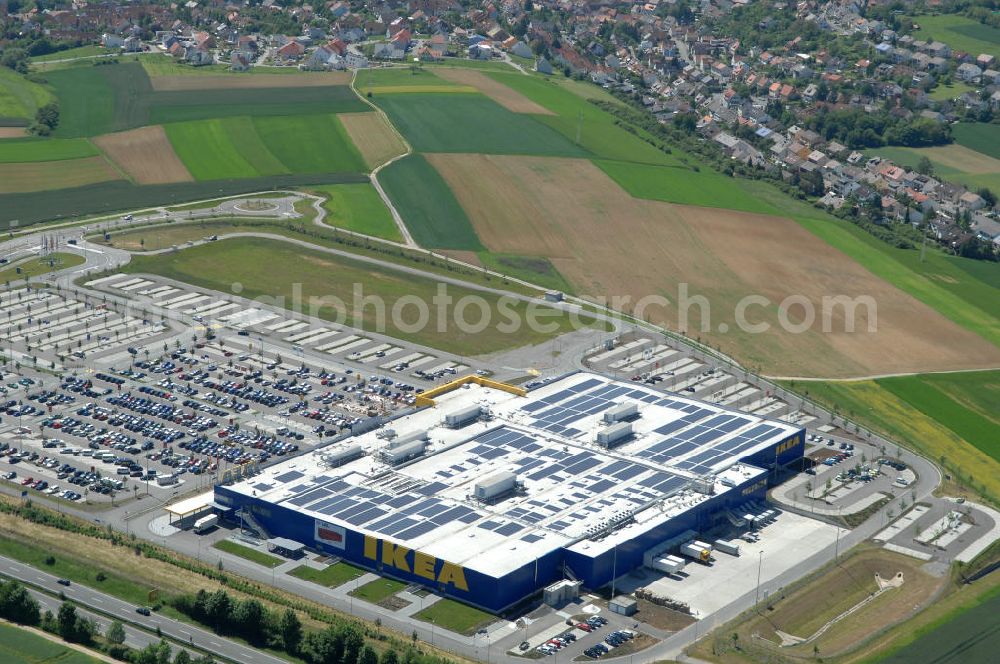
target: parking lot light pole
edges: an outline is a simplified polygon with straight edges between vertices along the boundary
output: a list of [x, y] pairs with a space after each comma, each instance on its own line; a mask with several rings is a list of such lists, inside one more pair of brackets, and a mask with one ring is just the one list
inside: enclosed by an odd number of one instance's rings
[[755, 608], [758, 606], [759, 602], [760, 582], [762, 565], [763, 552], [762, 549], [759, 553], [759, 559], [757, 579], [755, 599]]

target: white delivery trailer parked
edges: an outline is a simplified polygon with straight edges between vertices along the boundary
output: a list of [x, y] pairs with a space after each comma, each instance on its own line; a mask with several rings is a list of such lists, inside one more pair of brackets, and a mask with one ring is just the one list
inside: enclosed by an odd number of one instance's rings
[[715, 549], [724, 553], [739, 557], [740, 553], [740, 549], [739, 544], [729, 540], [720, 540], [715, 540], [714, 547]]
[[217, 526], [219, 521], [218, 515], [214, 514], [200, 518], [195, 521], [193, 529], [196, 534], [201, 534]]
[[710, 560], [711, 554], [710, 548], [693, 540], [681, 545], [680, 550], [681, 554], [700, 562], [706, 563]]

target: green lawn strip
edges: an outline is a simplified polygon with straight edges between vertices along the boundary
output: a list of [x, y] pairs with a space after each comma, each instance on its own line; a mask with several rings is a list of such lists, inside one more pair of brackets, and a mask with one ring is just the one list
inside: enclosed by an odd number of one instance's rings
[[484, 266], [498, 273], [527, 281], [547, 289], [555, 290], [570, 294], [576, 293], [573, 286], [561, 275], [549, 259], [543, 257], [527, 256], [479, 251], [476, 255]]
[[286, 561], [280, 558], [247, 546], [228, 540], [222, 540], [212, 545], [215, 548], [258, 564], [271, 568], [276, 567]]
[[254, 118], [253, 124], [261, 139], [273, 155], [285, 165], [289, 172], [303, 173], [318, 172], [363, 172], [368, 170], [364, 160], [348, 136], [342, 124], [334, 114], [302, 116], [266, 117]]
[[24, 139], [5, 139], [0, 142], [0, 163], [17, 163], [40, 162], [63, 160], [91, 157], [101, 153], [88, 141], [84, 139], [48, 139], [26, 138]]
[[54, 271], [68, 268], [83, 264], [86, 260], [81, 255], [60, 252], [53, 255], [50, 260], [44, 260], [34, 257], [24, 261], [20, 261], [0, 269], [0, 283], [30, 278]]
[[370, 88], [404, 86], [461, 87], [460, 84], [447, 80], [436, 75], [430, 69], [392, 68], [382, 69], [362, 69], [358, 70], [354, 86], [363, 93]]
[[72, 648], [65, 646], [13, 625], [0, 624], [0, 659], [6, 664], [99, 664], [102, 660], [92, 657]]
[[[291, 239], [296, 239], [320, 246], [338, 249], [362, 256], [375, 258], [404, 266], [413, 267], [438, 276], [456, 277], [468, 282], [493, 288], [501, 288], [515, 293], [538, 296], [538, 290], [486, 275], [479, 268], [457, 267], [453, 261], [446, 262], [442, 259], [431, 259], [424, 253], [394, 247], [390, 249], [374, 242], [359, 242], [331, 227], [322, 227], [308, 224], [304, 219], [284, 220], [260, 218], [225, 217], [195, 220], [169, 224], [153, 224], [112, 234], [112, 238], [152, 236], [160, 230], [169, 231], [173, 237], [173, 243], [184, 243], [187, 239], [196, 240], [211, 234], [224, 234], [230, 231], [268, 233]], [[182, 227], [191, 228], [186, 235], [180, 232]], [[92, 236], [94, 241], [103, 242], [101, 236]]]
[[[572, 317], [543, 306], [518, 301], [507, 303], [500, 309], [497, 296], [449, 284], [446, 292], [456, 303], [465, 298], [484, 303], [485, 314], [479, 305], [466, 307], [465, 320], [475, 325], [461, 326], [456, 323], [457, 307], [445, 308], [443, 324], [439, 327], [434, 297], [439, 293], [437, 280], [420, 277], [279, 241], [254, 238], [235, 238], [187, 249], [175, 254], [136, 257], [123, 269], [128, 272], [158, 274], [171, 279], [224, 292], [237, 282], [242, 285], [242, 297], [282, 298], [286, 305], [308, 307], [311, 315], [435, 348], [444, 348], [461, 355], [478, 355], [542, 342], [575, 327]], [[399, 319], [389, 314], [403, 296], [426, 304], [430, 316], [422, 326], [416, 306], [409, 304], [399, 311]], [[355, 306], [357, 299], [365, 296], [380, 298], [381, 305], [369, 304]], [[536, 320], [546, 327], [530, 326], [526, 321], [537, 314]], [[583, 324], [596, 324], [592, 319], [584, 318]], [[520, 323], [509, 324], [512, 317]]]
[[492, 72], [489, 76], [515, 90], [553, 112], [555, 116], [534, 116], [575, 142], [578, 134], [581, 146], [599, 158], [664, 165], [681, 165], [680, 151], [669, 155], [643, 139], [654, 140], [648, 134], [640, 129], [634, 134], [617, 125], [614, 117], [558, 83], [540, 76], [527, 76], [518, 73]]
[[415, 614], [416, 618], [447, 630], [468, 636], [474, 634], [481, 628], [496, 620], [496, 617], [488, 613], [457, 601], [445, 598], [441, 599]]
[[[234, 199], [231, 197], [226, 197], [213, 199], [181, 205], [167, 207], [166, 210], [171, 212], [180, 211], [180, 212], [213, 208], [226, 201]], [[282, 192], [261, 192], [247, 198], [255, 199], [287, 198], [289, 194]]]
[[289, 574], [298, 578], [331, 588], [336, 587], [360, 577], [366, 573], [365, 570], [342, 561], [319, 570], [304, 565], [291, 570]]
[[394, 241], [402, 241], [402, 237], [390, 212], [372, 185], [368, 183], [356, 184], [334, 185], [311, 187], [309, 191], [326, 197], [323, 206], [328, 213], [323, 222], [328, 225], [343, 228], [348, 230]]
[[[929, 376], [909, 376], [883, 379], [877, 381], [880, 386], [949, 429], [985, 453], [1000, 461], [1000, 448], [996, 444], [1000, 437], [1000, 420], [991, 419], [984, 414], [971, 410], [961, 403], [951, 398], [948, 382], [944, 380], [933, 382]], [[980, 374], [992, 383], [992, 389], [982, 384], [980, 396], [992, 395], [990, 406], [1000, 406], [1000, 372]], [[1000, 413], [998, 408], [992, 413]]]
[[377, 604], [406, 588], [407, 584], [397, 580], [383, 577], [360, 586], [348, 593], [355, 597], [372, 603]]
[[[923, 156], [927, 156], [921, 149], [896, 146], [885, 146], [864, 151], [867, 157], [878, 156], [891, 161], [895, 164], [909, 170], [916, 170]], [[934, 177], [954, 180], [956, 176], [963, 175], [962, 171], [929, 158], [934, 169]]]
[[418, 152], [438, 152], [539, 155], [544, 156], [584, 156], [586, 152], [559, 133], [536, 119], [546, 117], [513, 113], [483, 95], [462, 93], [438, 94], [411, 93], [400, 95], [374, 95], [373, 100], [386, 111], [395, 126]]
[[1000, 159], [1000, 126], [982, 123], [959, 123], [952, 126], [952, 133], [956, 143], [963, 146], [994, 158]]
[[249, 161], [241, 155], [222, 119], [206, 120], [165, 125], [164, 129], [176, 153], [196, 180], [209, 180], [251, 178], [260, 175]]
[[685, 168], [667, 167], [595, 159], [595, 164], [613, 179], [633, 197], [683, 204], [732, 209], [764, 214], [781, 215], [780, 211], [773, 206], [758, 199], [734, 184], [734, 179], [708, 169], [697, 172]]
[[414, 154], [395, 162], [380, 172], [380, 182], [402, 217], [414, 239], [421, 247], [432, 248], [479, 251], [484, 249], [467, 215], [441, 175], [422, 155]]
[[930, 91], [928, 95], [931, 100], [938, 101], [945, 101], [954, 99], [967, 92], [976, 92], [977, 88], [960, 81], [956, 81], [949, 85], [940, 84]]
[[91, 57], [101, 55], [116, 55], [120, 53], [116, 50], [110, 50], [98, 45], [85, 45], [78, 47], [37, 56], [31, 58], [31, 63], [46, 62], [78, 58]]

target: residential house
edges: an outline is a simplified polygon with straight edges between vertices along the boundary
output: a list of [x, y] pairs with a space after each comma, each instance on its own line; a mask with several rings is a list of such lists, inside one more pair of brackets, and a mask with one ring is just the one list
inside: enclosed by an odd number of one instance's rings
[[306, 49], [302, 44], [295, 40], [290, 40], [276, 51], [276, 58], [287, 61], [299, 60], [304, 54]]
[[982, 69], [977, 65], [969, 63], [963, 63], [956, 68], [956, 76], [960, 79], [967, 82], [972, 82], [978, 80], [982, 74]]

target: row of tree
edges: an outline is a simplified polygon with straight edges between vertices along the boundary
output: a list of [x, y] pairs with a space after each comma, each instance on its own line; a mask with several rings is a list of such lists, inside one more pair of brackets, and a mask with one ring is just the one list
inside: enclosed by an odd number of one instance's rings
[[329, 627], [325, 630], [305, 632], [295, 612], [290, 609], [281, 612], [271, 611], [255, 598], [238, 599], [221, 589], [211, 593], [201, 589], [196, 595], [182, 595], [173, 600], [174, 607], [194, 619], [221, 634], [238, 636], [259, 647], [265, 646], [284, 651], [311, 664], [430, 664], [433, 660], [412, 649], [407, 650], [402, 659], [394, 649], [387, 649], [380, 656], [372, 646], [366, 643], [364, 635], [356, 625], [347, 623]]

